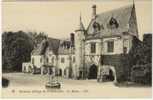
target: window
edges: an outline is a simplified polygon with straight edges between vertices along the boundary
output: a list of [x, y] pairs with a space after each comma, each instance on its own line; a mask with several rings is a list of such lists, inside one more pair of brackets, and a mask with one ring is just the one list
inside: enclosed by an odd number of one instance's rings
[[65, 60], [62, 56], [61, 61], [62, 64], [63, 62], [64, 64]]
[[52, 63], [54, 63], [54, 57], [52, 57]]
[[75, 57], [73, 57], [73, 62], [75, 62]]
[[34, 64], [34, 58], [32, 58], [32, 64]]
[[40, 58], [40, 63], [42, 63], [42, 58]]
[[46, 61], [48, 64], [48, 60], [49, 60], [47, 56]]
[[91, 53], [96, 53], [96, 43], [91, 43]]
[[123, 53], [126, 54], [127, 52], [127, 47], [123, 47]]
[[100, 31], [100, 27], [101, 28], [99, 23], [95, 22], [94, 21], [93, 26], [94, 32], [96, 32]]
[[125, 55], [128, 51], [129, 44], [129, 40], [127, 39], [126, 38], [123, 42], [123, 52]]
[[114, 50], [114, 41], [108, 41], [107, 44], [107, 52], [113, 52]]
[[111, 29], [115, 29], [119, 27], [119, 25], [117, 21], [114, 17], [112, 17], [109, 22], [107, 26], [107, 27]]

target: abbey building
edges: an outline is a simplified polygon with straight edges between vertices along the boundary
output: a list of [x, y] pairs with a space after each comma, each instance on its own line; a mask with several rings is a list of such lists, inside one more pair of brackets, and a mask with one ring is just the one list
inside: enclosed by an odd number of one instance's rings
[[31, 61], [23, 64], [22, 68], [23, 72], [30, 72], [35, 73], [39, 72], [45, 75], [50, 67], [53, 71], [54, 75], [62, 76], [66, 78], [81, 79], [96, 79], [99, 81], [108, 80], [119, 81], [123, 81], [128, 80], [129, 73], [131, 68], [130, 61], [128, 58], [129, 53], [131, 49], [135, 44], [135, 43], [139, 41], [138, 36], [137, 20], [136, 17], [135, 5], [131, 5], [123, 7], [109, 11], [98, 14], [96, 12], [96, 5], [92, 5], [92, 18], [86, 30], [84, 26], [80, 15], [80, 22], [77, 29], [76, 28], [75, 33], [71, 33], [69, 40], [62, 40], [50, 38], [46, 38], [37, 48], [35, 48], [31, 54]]

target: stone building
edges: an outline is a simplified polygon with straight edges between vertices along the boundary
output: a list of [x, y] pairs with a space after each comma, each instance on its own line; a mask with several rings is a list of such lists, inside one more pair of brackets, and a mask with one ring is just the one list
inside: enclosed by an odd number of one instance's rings
[[75, 32], [75, 48], [76, 64], [77, 68], [76, 73], [76, 77], [92, 79], [95, 78], [101, 79], [105, 75], [109, 76], [107, 77], [112, 76], [114, 81], [119, 81], [126, 80], [128, 75], [128, 71], [130, 71], [130, 66], [126, 66], [131, 62], [128, 62], [127, 56], [132, 46], [135, 41], [138, 41], [138, 33], [137, 22], [136, 18], [135, 5], [132, 5], [105, 12], [100, 14], [96, 14], [96, 5], [93, 5], [92, 9], [93, 11], [91, 20], [89, 26], [85, 29], [82, 22], [81, 17], [80, 19], [80, 23], [79, 27]]
[[[39, 50], [39, 46], [36, 50], [33, 51], [31, 58], [31, 63], [41, 69], [43, 65], [51, 64], [50, 65], [50, 66], [54, 66], [55, 70], [57, 69], [57, 73], [62, 76], [67, 78], [84, 79], [96, 79], [96, 77], [99, 81], [108, 80], [118, 81], [123, 81], [128, 80], [128, 78], [130, 70], [130, 62], [128, 59], [128, 55], [133, 45], [136, 41], [139, 41], [138, 36], [137, 20], [136, 17], [135, 5], [133, 4], [134, 5], [130, 5], [109, 11], [98, 14], [96, 12], [96, 5], [92, 5], [92, 17], [87, 29], [84, 26], [80, 15], [80, 21], [77, 29], [76, 29], [74, 34], [71, 34], [70, 38], [68, 41], [64, 40], [64, 41], [56, 39], [47, 40], [47, 46], [44, 50]], [[33, 59], [35, 59], [35, 63], [34, 64]], [[42, 49], [42, 45], [40, 48]], [[39, 51], [38, 53], [36, 52]]]

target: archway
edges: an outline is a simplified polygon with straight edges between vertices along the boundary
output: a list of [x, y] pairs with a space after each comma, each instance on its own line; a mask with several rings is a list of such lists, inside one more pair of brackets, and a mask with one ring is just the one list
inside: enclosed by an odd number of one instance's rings
[[107, 77], [107, 81], [114, 81], [115, 78], [114, 75], [113, 71], [110, 69], [109, 68], [109, 73]]
[[100, 69], [98, 80], [96, 81], [100, 82], [104, 82], [113, 81], [115, 83], [117, 83], [116, 72], [115, 67], [113, 66], [108, 65], [107, 65], [100, 66], [100, 67], [99, 71]]
[[88, 79], [96, 79], [97, 77], [97, 66], [94, 64], [92, 65], [91, 66], [89, 69]]

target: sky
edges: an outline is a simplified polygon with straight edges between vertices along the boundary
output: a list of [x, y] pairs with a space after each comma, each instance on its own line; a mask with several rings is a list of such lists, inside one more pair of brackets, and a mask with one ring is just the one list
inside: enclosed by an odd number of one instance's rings
[[[74, 32], [77, 28], [79, 24], [79, 20], [80, 14], [81, 12], [82, 19], [85, 27], [87, 27], [90, 22], [92, 13], [92, 5], [95, 4], [97, 5], [97, 14], [117, 8], [122, 7], [133, 4], [133, 0], [115, 0], [117, 1], [110, 0], [84, 1], [61, 1], [63, 0], [59, 1], [53, 0], [55, 1], [45, 2], [23, 2], [25, 1], [19, 2], [3, 2], [2, 5], [2, 31], [17, 31], [22, 30], [27, 32], [28, 31], [45, 32], [49, 37], [58, 38], [69, 38], [70, 33]], [[145, 33], [152, 33], [152, 5], [151, 0], [135, 0], [136, 13], [137, 17], [138, 29], [139, 38], [142, 39], [142, 35]]]

